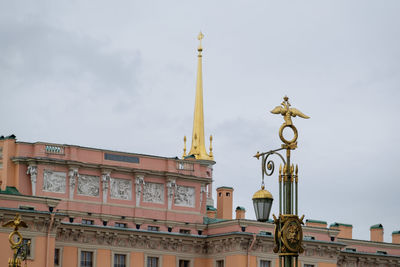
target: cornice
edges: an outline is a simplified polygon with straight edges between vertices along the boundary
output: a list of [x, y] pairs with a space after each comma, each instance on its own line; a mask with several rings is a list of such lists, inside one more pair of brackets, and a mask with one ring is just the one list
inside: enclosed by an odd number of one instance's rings
[[[74, 218], [82, 218], [99, 219], [105, 221], [115, 221], [125, 223], [131, 222], [137, 224], [150, 224], [155, 226], [178, 227], [193, 229], [200, 230], [204, 230], [206, 227], [206, 225], [199, 223], [180, 222], [176, 221], [164, 220], [156, 220], [149, 218], [141, 218], [130, 216], [122, 216], [107, 214], [94, 213], [90, 213], [90, 215], [86, 212], [79, 211], [63, 210], [58, 211], [62, 213], [69, 217]], [[119, 229], [121, 228], [116, 228]]]
[[[57, 228], [65, 217], [65, 214], [59, 213], [52, 213], [44, 211], [38, 211], [24, 210], [9, 208], [0, 208], [0, 224], [2, 225], [6, 222], [14, 219], [16, 214], [20, 214], [22, 220], [27, 223], [28, 227], [27, 229], [21, 229], [21, 232], [32, 233], [37, 233], [37, 235], [42, 235], [39, 233], [44, 233], [48, 232], [50, 225], [52, 225], [51, 232], [52, 235], [56, 234]], [[2, 232], [11, 232], [11, 229], [2, 228]], [[50, 223], [53, 216], [54, 220], [52, 224]]]
[[181, 179], [188, 181], [202, 182], [208, 184], [212, 182], [212, 178], [203, 177], [199, 177], [191, 175], [187, 175], [179, 173], [163, 171], [156, 171], [144, 169], [118, 166], [102, 164], [97, 164], [68, 160], [56, 159], [44, 157], [13, 157], [12, 160], [15, 164], [27, 164], [31, 162], [36, 162], [36, 164], [51, 164], [67, 166], [74, 166], [82, 168], [97, 169], [101, 170], [106, 169], [117, 172], [133, 174], [137, 174], [157, 176], [164, 177], [171, 177]]
[[57, 206], [61, 200], [61, 199], [46, 197], [35, 196], [21, 195], [1, 194], [0, 195], [0, 200], [8, 200], [20, 202], [24, 202], [35, 203], [46, 204], [50, 207], [54, 207], [53, 208]]
[[361, 266], [382, 266], [379, 264], [384, 264], [384, 266], [391, 267], [396, 267], [400, 265], [400, 256], [392, 255], [383, 255], [372, 253], [355, 252], [345, 251], [341, 251], [338, 260], [338, 265], [344, 266], [348, 263], [357, 263]]
[[400, 248], [400, 244], [389, 243], [385, 242], [377, 242], [365, 240], [351, 239], [341, 238], [337, 238], [337, 240], [344, 243], [349, 246], [354, 245], [360, 245], [372, 247], [386, 248], [391, 249], [398, 249]]

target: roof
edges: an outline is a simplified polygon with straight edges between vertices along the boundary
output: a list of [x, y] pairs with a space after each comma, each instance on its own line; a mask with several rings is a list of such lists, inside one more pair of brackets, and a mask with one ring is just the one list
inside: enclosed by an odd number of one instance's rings
[[369, 228], [372, 229], [383, 229], [383, 225], [381, 224], [376, 224], [374, 225], [373, 225]]
[[207, 212], [209, 210], [214, 211], [218, 210], [217, 209], [210, 205], [208, 205], [206, 206]]
[[18, 195], [22, 195], [21, 194], [17, 189], [16, 187], [11, 186], [7, 186], [5, 190], [4, 191], [0, 189], [0, 194]]
[[219, 187], [218, 186], [217, 190], [220, 189], [228, 189], [233, 190], [233, 187], [223, 186]]
[[241, 206], [237, 206], [236, 209], [237, 210], [244, 210], [245, 212], [245, 208]]
[[327, 224], [327, 222], [326, 221], [316, 220], [310, 219], [306, 219], [306, 222], [313, 223], [323, 224]]
[[203, 217], [203, 223], [206, 224], [211, 224], [221, 222], [226, 221], [228, 220], [223, 219], [211, 218], [207, 217]]
[[331, 224], [330, 227], [337, 227], [341, 226], [350, 227], [354, 227], [350, 224], [347, 224], [335, 222]]

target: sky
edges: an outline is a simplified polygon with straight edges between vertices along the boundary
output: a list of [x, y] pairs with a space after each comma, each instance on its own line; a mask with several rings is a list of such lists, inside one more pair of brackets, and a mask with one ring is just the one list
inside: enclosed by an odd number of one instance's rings
[[[371, 1], [367, 0], [243, 1], [152, 1], [40, 1], [0, 1], [0, 135], [16, 134], [18, 141], [68, 144], [169, 157], [181, 156], [183, 151], [183, 135], [191, 137], [195, 93], [198, 33], [203, 31], [203, 75], [205, 130], [206, 136], [213, 135], [214, 171], [214, 188], [221, 186], [234, 186], [234, 206], [245, 206], [247, 218], [255, 218], [251, 198], [261, 185], [261, 162], [252, 156], [258, 151], [262, 152], [281, 147], [278, 131], [284, 119], [269, 112], [287, 95], [291, 105], [312, 118], [307, 120], [297, 117], [292, 120], [299, 131], [298, 148], [292, 152], [292, 162], [299, 164], [299, 213], [310, 219], [353, 224], [353, 238], [369, 240], [369, 226], [379, 223], [384, 225], [386, 242], [391, 242], [391, 231], [400, 230], [400, 215], [398, 206], [400, 201], [399, 149], [400, 49], [400, 2], [396, 0]], [[276, 200], [271, 213], [278, 213], [278, 179], [276, 173], [264, 181]]]

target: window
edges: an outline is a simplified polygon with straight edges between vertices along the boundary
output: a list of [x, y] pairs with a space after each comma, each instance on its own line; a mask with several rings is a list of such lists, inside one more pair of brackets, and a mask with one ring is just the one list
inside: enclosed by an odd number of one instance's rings
[[115, 227], [126, 228], [127, 226], [127, 224], [125, 223], [120, 223], [116, 222], [115, 225]]
[[192, 232], [190, 230], [186, 229], [180, 229], [179, 233], [180, 232], [182, 234], [189, 234]]
[[55, 248], [54, 259], [54, 266], [59, 266], [60, 264], [60, 250], [59, 248]]
[[224, 260], [217, 260], [216, 263], [216, 267], [224, 267]]
[[147, 257], [147, 267], [159, 267], [158, 262], [159, 264], [159, 258], [157, 257]]
[[267, 260], [260, 260], [260, 264], [259, 267], [270, 267], [271, 265], [271, 261]]
[[226, 192], [226, 196], [230, 197], [228, 196], [230, 196], [230, 193], [228, 192]]
[[88, 225], [93, 225], [94, 223], [94, 221], [92, 220], [82, 219], [82, 222], [80, 223]]
[[189, 267], [190, 265], [190, 261], [188, 260], [179, 260], [179, 267]]
[[25, 250], [26, 252], [26, 257], [29, 258], [32, 256], [31, 253], [31, 239], [25, 238], [23, 238], [22, 243], [22, 245], [26, 245], [25, 249], [26, 248], [26, 250]]
[[272, 236], [272, 233], [268, 231], [260, 231], [260, 235], [267, 236]]
[[313, 236], [304, 236], [303, 240], [315, 240], [315, 237]]
[[26, 206], [19, 206], [19, 209], [26, 210], [31, 210], [31, 211], [36, 209], [34, 207]]
[[151, 231], [159, 231], [159, 227], [157, 226], [148, 226], [148, 230]]
[[89, 251], [81, 251], [80, 266], [81, 267], [93, 267], [93, 252]]
[[304, 264], [304, 267], [315, 267], [315, 265], [313, 264]]
[[124, 267], [128, 266], [126, 264], [126, 255], [124, 254], [114, 254], [114, 265], [112, 266], [117, 267]]

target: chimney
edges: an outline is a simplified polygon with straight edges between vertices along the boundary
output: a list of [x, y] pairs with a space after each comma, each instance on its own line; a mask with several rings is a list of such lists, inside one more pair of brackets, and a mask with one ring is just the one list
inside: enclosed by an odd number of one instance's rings
[[381, 224], [375, 224], [370, 227], [370, 241], [379, 242], [383, 242], [383, 236], [384, 232], [383, 225]]
[[339, 223], [336, 222], [330, 225], [330, 229], [335, 229], [340, 231], [338, 235], [337, 234], [337, 238], [341, 238], [352, 239], [352, 230], [353, 226], [351, 224], [347, 224]]
[[208, 218], [216, 218], [216, 210], [213, 206], [207, 205], [207, 211], [206, 213]]
[[392, 232], [392, 243], [396, 244], [400, 244], [400, 231], [396, 231]]
[[245, 213], [246, 211], [244, 207], [238, 206], [236, 209], [236, 219], [245, 219]]
[[326, 221], [322, 221], [318, 220], [307, 219], [306, 222], [306, 226], [313, 227], [323, 228], [327, 228], [327, 223]]
[[217, 188], [217, 218], [220, 219], [225, 219], [230, 220], [232, 219], [233, 205], [233, 188], [231, 187], [226, 187], [225, 186]]

